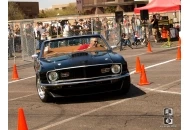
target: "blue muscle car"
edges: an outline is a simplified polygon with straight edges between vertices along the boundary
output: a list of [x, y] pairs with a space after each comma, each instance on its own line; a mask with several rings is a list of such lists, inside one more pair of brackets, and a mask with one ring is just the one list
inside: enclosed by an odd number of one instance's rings
[[42, 102], [48, 102], [57, 97], [62, 97], [84, 95], [102, 93], [114, 91], [118, 91], [122, 94], [126, 94], [129, 90], [131, 82], [130, 79], [130, 75], [128, 70], [127, 63], [124, 58], [120, 55], [112, 51], [112, 49], [106, 41], [102, 35], [83, 35], [81, 36], [75, 36], [64, 38], [58, 38], [50, 40], [47, 40], [42, 43], [41, 50], [37, 54], [33, 55], [34, 61], [34, 69], [36, 73], [36, 85], [38, 94]]

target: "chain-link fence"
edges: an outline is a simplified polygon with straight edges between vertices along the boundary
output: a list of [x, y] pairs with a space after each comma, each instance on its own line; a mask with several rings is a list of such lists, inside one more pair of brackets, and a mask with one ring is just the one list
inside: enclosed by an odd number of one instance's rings
[[[33, 60], [31, 56], [39, 49], [41, 44], [44, 40], [61, 37], [75, 36], [79, 35], [96, 34], [101, 34], [107, 41], [109, 45], [116, 45], [120, 42], [121, 38], [121, 34], [124, 33], [130, 38], [131, 42], [133, 42], [136, 31], [140, 38], [143, 38], [146, 31], [147, 34], [151, 34], [151, 29], [148, 28], [148, 25], [144, 26], [137, 26], [136, 23], [132, 23], [131, 20], [133, 13], [128, 13], [124, 15], [123, 23], [119, 24], [115, 22], [115, 13], [111, 14], [95, 15], [86, 16], [88, 15], [78, 16], [62, 16], [51, 18], [38, 19], [24, 20], [16, 20], [8, 22], [9, 26], [8, 41], [8, 52], [9, 59], [13, 59], [15, 64], [15, 57], [18, 64], [18, 60], [27, 61], [21, 63], [31, 63]], [[96, 27], [97, 23], [97, 17], [101, 24], [99, 28]], [[38, 30], [41, 25], [40, 33], [41, 37], [39, 39], [38, 35]], [[161, 15], [166, 15], [165, 13]], [[127, 19], [124, 18], [127, 16]]]
[[[115, 15], [107, 16], [97, 16], [93, 16], [79, 17], [57, 18], [49, 20], [47, 18], [46, 20], [42, 19], [12, 21], [9, 21], [9, 24], [12, 26], [14, 35], [13, 37], [17, 37], [15, 38], [9, 38], [9, 54], [14, 53], [14, 51], [19, 52], [21, 52], [22, 60], [27, 61], [32, 61], [31, 55], [32, 56], [36, 51], [36, 49], [40, 49], [39, 42], [45, 40], [60, 37], [64, 37], [80, 35], [93, 34], [99, 34], [103, 35], [110, 45], [115, 45], [120, 41], [121, 37], [121, 33], [127, 33], [128, 35], [132, 34], [132, 29], [131, 25], [125, 26], [127, 25], [121, 24], [121, 25], [115, 22]], [[37, 39], [37, 35], [36, 34], [35, 29], [39, 28], [39, 22], [45, 29], [45, 35], [44, 33], [45, 38]], [[97, 22], [97, 18], [100, 20], [98, 20], [101, 24], [99, 28], [96, 28]], [[19, 27], [19, 32], [18, 30], [16, 35], [15, 25]]]
[[[20, 58], [24, 61], [28, 61], [33, 62], [32, 55], [37, 52], [35, 51], [40, 48], [40, 43], [45, 40], [54, 38], [63, 37], [82, 35], [95, 34], [99, 34], [103, 35], [110, 45], [115, 45], [119, 42], [120, 38], [120, 34], [126, 30], [123, 27], [123, 25], [119, 26], [120, 25], [115, 22], [115, 16], [100, 17], [96, 16], [88, 16], [84, 17], [75, 17], [61, 18], [57, 18], [49, 20], [42, 20], [44, 19], [36, 20], [23, 20], [9, 21], [10, 29], [9, 37], [8, 38], [8, 42], [9, 56], [16, 58], [14, 57]], [[40, 30], [41, 36], [39, 40], [37, 34], [37, 29], [41, 25], [43, 29], [44, 28], [45, 28], [45, 32], [41, 31]], [[97, 17], [98, 17], [101, 24], [100, 28], [97, 31], [96, 25], [96, 21]], [[42, 37], [42, 33], [44, 33], [45, 38]]]
[[32, 56], [36, 51], [36, 42], [34, 32], [34, 21], [23, 21], [21, 22], [20, 23], [20, 34], [21, 38], [22, 52], [22, 59], [28, 61], [32, 61]]
[[22, 21], [9, 21], [8, 24], [8, 52], [9, 58], [12, 58], [12, 56], [15, 60], [16, 56], [18, 58], [22, 58], [22, 60], [27, 61], [32, 61], [32, 57], [31, 57], [36, 51], [36, 43], [34, 34], [33, 21], [29, 20], [29, 21], [24, 20]]

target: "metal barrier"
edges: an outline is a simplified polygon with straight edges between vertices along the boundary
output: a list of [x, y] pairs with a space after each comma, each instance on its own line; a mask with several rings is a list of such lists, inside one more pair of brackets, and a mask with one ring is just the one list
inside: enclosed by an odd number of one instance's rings
[[20, 34], [21, 38], [22, 52], [22, 59], [28, 61], [32, 61], [32, 57], [31, 57], [36, 51], [36, 42], [34, 32], [34, 27], [33, 25], [34, 21], [24, 21], [20, 22]]
[[[66, 31], [64, 27], [59, 23], [57, 22], [60, 20], [65, 20], [62, 18], [61, 17], [49, 20], [47, 19], [37, 19], [23, 20], [19, 20], [9, 21], [9, 23], [12, 27], [12, 37], [13, 38], [9, 37], [9, 45], [8, 43], [9, 49], [9, 54], [14, 53], [14, 57], [16, 54], [16, 58], [21, 57], [23, 61], [28, 61], [32, 62], [33, 60], [31, 56], [36, 52], [38, 41], [35, 36], [34, 31], [37, 22], [41, 22], [44, 24], [49, 24], [48, 33], [45, 38], [48, 39], [59, 37], [63, 37], [80, 35], [93, 34], [97, 33], [95, 29], [95, 23], [97, 16], [101, 22], [102, 26], [106, 21], [108, 27], [105, 30], [105, 28], [101, 26], [102, 27], [98, 30], [99, 32], [98, 34], [102, 34], [110, 45], [115, 45], [119, 42], [121, 38], [120, 33], [125, 33], [129, 35], [133, 34], [132, 28], [132, 24], [127, 26], [125, 24], [121, 24], [121, 28], [115, 21], [115, 15], [105, 16], [99, 16], [93, 15], [95, 16], [75, 17], [68, 17], [64, 19], [68, 20], [71, 26], [70, 30]], [[85, 26], [84, 28], [76, 27], [75, 23], [73, 22], [77, 21], [80, 22], [80, 19], [83, 19], [83, 21], [88, 21], [90, 18], [90, 25], [86, 28]], [[18, 25], [20, 29], [19, 33], [15, 35], [15, 25]], [[50, 32], [54, 30], [54, 27], [58, 27], [59, 25], [59, 31], [52, 33]]]

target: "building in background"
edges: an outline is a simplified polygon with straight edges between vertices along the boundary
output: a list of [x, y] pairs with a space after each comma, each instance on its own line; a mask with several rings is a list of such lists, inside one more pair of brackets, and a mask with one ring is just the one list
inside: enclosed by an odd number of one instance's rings
[[25, 19], [28, 19], [37, 18], [39, 14], [39, 2], [32, 2], [34, 1], [29, 2], [15, 1], [8, 1], [9, 3], [12, 2], [17, 4], [18, 6], [22, 11], [25, 15]]
[[105, 13], [105, 9], [109, 7], [111, 7], [115, 8], [115, 11], [132, 12], [133, 12], [135, 7], [140, 7], [144, 6], [149, 3], [149, 0], [76, 0], [77, 8], [77, 9], [79, 13], [82, 12], [86, 12], [88, 14], [101, 14]]
[[52, 9], [57, 10], [62, 10], [67, 8], [70, 4], [76, 6], [76, 2], [72, 2], [74, 3], [65, 4], [53, 5], [52, 4]]

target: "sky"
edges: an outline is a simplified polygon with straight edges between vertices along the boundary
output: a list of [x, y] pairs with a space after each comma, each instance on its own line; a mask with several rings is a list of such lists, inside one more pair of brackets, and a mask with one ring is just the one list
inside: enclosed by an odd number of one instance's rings
[[25, 1], [29, 2], [36, 1], [34, 2], [39, 2], [39, 7], [40, 9], [49, 8], [53, 5], [60, 4], [67, 4], [72, 2], [76, 2], [76, 0], [7, 0], [10, 1], [24, 1], [25, 3]]

